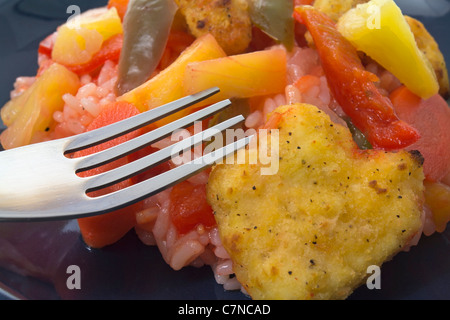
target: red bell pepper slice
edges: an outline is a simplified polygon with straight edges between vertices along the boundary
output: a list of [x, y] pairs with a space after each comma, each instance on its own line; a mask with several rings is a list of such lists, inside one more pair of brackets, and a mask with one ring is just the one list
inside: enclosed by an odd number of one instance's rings
[[420, 136], [417, 130], [398, 118], [390, 100], [382, 95], [373, 82], [379, 79], [373, 74], [365, 70], [354, 47], [338, 31], [333, 21], [325, 14], [309, 6], [299, 6], [295, 8], [294, 17], [297, 21], [305, 25], [311, 34], [319, 54], [322, 65], [331, 91], [334, 97], [357, 128], [362, 131], [375, 149], [394, 150], [402, 149], [418, 141]]
[[170, 194], [170, 209], [169, 209], [171, 220], [177, 230], [181, 234], [185, 234], [194, 229], [199, 225], [202, 225], [207, 228], [214, 227], [216, 223], [211, 206], [208, 204], [206, 194], [206, 186], [202, 184], [195, 185], [187, 181], [184, 181], [174, 186]]

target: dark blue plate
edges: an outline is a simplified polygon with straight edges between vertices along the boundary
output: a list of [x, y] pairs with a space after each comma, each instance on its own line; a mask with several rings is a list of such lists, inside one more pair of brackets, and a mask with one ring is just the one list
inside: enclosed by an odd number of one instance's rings
[[[143, 245], [132, 231], [115, 245], [99, 250], [88, 249], [82, 241], [76, 221], [20, 223], [0, 223], [0, 298], [7, 299], [182, 299], [248, 299], [239, 292], [227, 292], [215, 282], [211, 268], [186, 268], [181, 271], [173, 271], [163, 260], [157, 248]], [[40, 41], [52, 32], [71, 15], [65, 12], [69, 6], [75, 4], [84, 10], [105, 5], [106, 0], [24, 0], [20, 1], [0, 0], [0, 106], [7, 102], [15, 79], [19, 76], [34, 75], [37, 69], [37, 49]], [[412, 248], [410, 252], [397, 254], [394, 259], [384, 264], [381, 270], [381, 290], [370, 290], [364, 285], [355, 291], [348, 299], [450, 299], [450, 227], [444, 233], [422, 238], [418, 246]], [[419, 18], [438, 41], [445, 56], [450, 58], [450, 44], [448, 34], [450, 27], [450, 0], [396, 0], [405, 13]], [[68, 289], [68, 284], [74, 284], [70, 266], [79, 266], [81, 289]], [[14, 252], [11, 246], [18, 248], [14, 260], [6, 260], [5, 254]], [[19, 270], [29, 270], [25, 275]], [[0, 130], [5, 127], [0, 122]], [[51, 280], [44, 282], [43, 277]], [[12, 261], [21, 261], [20, 265]]]

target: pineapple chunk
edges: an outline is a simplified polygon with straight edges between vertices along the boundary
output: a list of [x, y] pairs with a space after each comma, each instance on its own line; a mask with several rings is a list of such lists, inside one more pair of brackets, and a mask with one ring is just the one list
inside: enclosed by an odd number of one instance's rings
[[[195, 41], [179, 56], [175, 62], [142, 85], [126, 93], [118, 98], [119, 101], [126, 101], [132, 103], [142, 112], [149, 110], [181, 98], [186, 95], [185, 94], [182, 84], [186, 67], [189, 63], [199, 61], [214, 59], [227, 56], [223, 50], [212, 35], [206, 34]], [[158, 126], [166, 124], [187, 114], [198, 106], [196, 105], [156, 122]]]
[[74, 28], [82, 28], [91, 30], [95, 30], [102, 35], [104, 40], [108, 39], [115, 35], [123, 33], [123, 29], [121, 19], [115, 7], [109, 9], [105, 8], [92, 9], [76, 17], [68, 22], [69, 27]]
[[101, 34], [95, 30], [92, 30], [84, 28], [73, 29], [65, 25], [59, 28], [52, 53], [52, 60], [58, 63], [68, 66], [73, 66], [87, 63], [92, 59], [93, 55], [101, 49], [103, 42], [103, 38]]
[[217, 95], [213, 97], [216, 101], [231, 98], [246, 98], [283, 92], [286, 86], [286, 50], [281, 49], [276, 49], [260, 51], [199, 62], [191, 63], [188, 65], [185, 73], [183, 84], [186, 94], [191, 94], [215, 86], [220, 88], [221, 92]]
[[52, 53], [52, 59], [56, 62], [68, 66], [84, 64], [90, 61], [95, 53], [100, 50], [104, 41], [117, 34], [121, 34], [123, 30], [120, 18], [115, 8], [110, 9], [102, 8], [88, 11], [81, 15], [74, 18], [59, 28]]
[[425, 99], [435, 95], [440, 90], [434, 70], [429, 61], [417, 46], [414, 36], [400, 9], [393, 0], [372, 0], [367, 3], [359, 5], [355, 8], [350, 10], [339, 19], [338, 30], [346, 38], [359, 50], [364, 52], [393, 74], [414, 93]]
[[62, 110], [64, 103], [62, 96], [67, 93], [74, 94], [76, 93], [80, 85], [78, 76], [67, 69], [63, 66], [55, 63], [46, 70], [34, 83], [30, 88], [21, 95], [7, 103], [1, 110], [1, 118], [8, 127], [0, 136], [1, 143], [5, 149], [9, 149], [30, 144], [33, 140], [33, 136], [38, 132], [43, 132], [47, 130], [53, 122], [53, 115], [55, 111]]

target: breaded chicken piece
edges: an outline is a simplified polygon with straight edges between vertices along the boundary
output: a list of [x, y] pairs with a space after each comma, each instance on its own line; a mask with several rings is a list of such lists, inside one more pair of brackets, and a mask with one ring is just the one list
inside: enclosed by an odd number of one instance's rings
[[193, 35], [197, 37], [201, 36], [207, 33], [211, 33], [222, 47], [226, 53], [230, 55], [242, 53], [246, 50], [249, 45], [252, 38], [252, 25], [248, 11], [248, 3], [244, 0], [175, 0], [181, 12], [185, 17], [190, 30]]
[[[223, 245], [231, 257], [236, 277], [253, 299], [343, 299], [349, 296], [355, 288], [363, 283], [370, 265], [380, 266], [403, 248], [420, 231], [423, 199], [423, 173], [420, 154], [404, 152], [392, 153], [371, 150], [363, 151], [357, 148], [348, 129], [330, 121], [329, 116], [312, 105], [298, 104], [280, 107], [273, 112], [282, 114], [279, 124], [279, 171], [272, 175], [261, 175], [261, 164], [220, 164], [213, 168], [207, 188], [208, 199], [214, 211]], [[256, 151], [251, 149], [244, 151], [248, 154]]]
[[439, 48], [439, 47], [433, 36], [429, 33], [423, 24], [419, 21], [409, 16], [404, 16], [409, 25], [415, 37], [416, 42], [419, 48], [429, 60], [435, 71], [440, 87], [440, 95], [447, 99], [449, 98], [449, 80], [448, 73], [445, 60], [443, 55]]
[[367, 3], [370, 0], [316, 0], [313, 6], [320, 11], [327, 14], [333, 21], [337, 22], [340, 17], [349, 10], [355, 7], [359, 4]]

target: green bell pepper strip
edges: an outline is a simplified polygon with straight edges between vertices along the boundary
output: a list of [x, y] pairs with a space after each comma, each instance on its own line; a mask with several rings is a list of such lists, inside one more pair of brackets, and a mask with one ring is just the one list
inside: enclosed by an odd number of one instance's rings
[[158, 66], [164, 52], [175, 14], [178, 8], [173, 0], [130, 0], [123, 24], [124, 32], [124, 41], [119, 63], [119, 71], [118, 80], [116, 86], [116, 94], [119, 96], [137, 87], [147, 81]]
[[294, 0], [248, 0], [250, 17], [254, 25], [255, 25], [271, 37], [285, 46], [290, 51], [294, 45], [294, 30], [295, 22], [293, 17], [294, 5]]
[[353, 139], [360, 149], [363, 150], [373, 149], [373, 147], [367, 139], [365, 135], [357, 128], [355, 126], [350, 118], [351, 117], [344, 117], [344, 119], [347, 124], [350, 131], [352, 135]]

